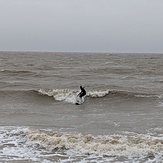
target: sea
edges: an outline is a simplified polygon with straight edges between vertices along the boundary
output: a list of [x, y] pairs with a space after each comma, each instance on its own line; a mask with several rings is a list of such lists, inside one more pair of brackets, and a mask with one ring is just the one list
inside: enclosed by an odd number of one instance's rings
[[[31, 52], [13, 52], [1, 51], [0, 54], [0, 162], [3, 163], [163, 163], [163, 54], [136, 54], [92, 53], [83, 53]], [[75, 105], [75, 98], [80, 91], [80, 86], [85, 87], [86, 93], [85, 101], [80, 105]]]

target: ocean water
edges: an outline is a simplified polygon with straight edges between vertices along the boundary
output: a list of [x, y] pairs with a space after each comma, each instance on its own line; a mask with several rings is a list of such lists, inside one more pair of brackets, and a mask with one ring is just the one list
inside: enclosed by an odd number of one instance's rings
[[[0, 52], [0, 162], [5, 163], [51, 163], [55, 162], [68, 163], [85, 163], [89, 162], [96, 163], [132, 163], [163, 163], [163, 54], [119, 54], [75, 53], [30, 52]], [[79, 85], [84, 86], [87, 92], [83, 105], [75, 105], [76, 95], [80, 92]]]

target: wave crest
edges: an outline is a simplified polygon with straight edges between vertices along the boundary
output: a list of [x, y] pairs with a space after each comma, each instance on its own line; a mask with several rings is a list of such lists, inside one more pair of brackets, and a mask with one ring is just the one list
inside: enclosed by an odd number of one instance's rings
[[[86, 95], [87, 97], [96, 98], [100, 98], [108, 96], [109, 97], [128, 98], [126, 99], [138, 98], [142, 98], [142, 99], [146, 98], [150, 99], [154, 99], [161, 98], [157, 96], [159, 95], [150, 94], [146, 94], [134, 92], [118, 90], [111, 90], [108, 89], [104, 90], [87, 90], [87, 94]], [[42, 95], [52, 96], [57, 101], [64, 101], [66, 102], [75, 104], [77, 95], [80, 91], [81, 90], [64, 89], [42, 89], [42, 88], [38, 90], [38, 93]]]
[[[56, 99], [58, 99], [55, 97], [59, 97], [59, 96], [64, 98], [65, 97], [66, 97], [72, 94], [77, 94], [81, 91], [80, 90], [76, 90], [64, 89], [39, 89], [38, 92], [43, 95], [52, 96]], [[110, 91], [109, 90], [105, 90], [103, 91], [88, 91], [86, 95], [86, 96], [95, 97], [103, 97], [109, 94]]]
[[[64, 101], [66, 102], [75, 104], [76, 103], [76, 99], [77, 95], [80, 91], [81, 90], [77, 90], [63, 89], [40, 89], [39, 88], [38, 93], [42, 95], [53, 96], [55, 100], [60, 101]], [[95, 97], [103, 97], [109, 94], [109, 90], [104, 90], [106, 91], [87, 91], [87, 92], [86, 96], [94, 98]]]
[[110, 91], [108, 90], [103, 90], [105, 91], [99, 90], [101, 91], [89, 91], [87, 94], [87, 96], [94, 97], [104, 97], [109, 94]]
[[109, 156], [128, 157], [148, 157], [149, 155], [154, 157], [159, 154], [163, 155], [162, 145], [163, 143], [163, 139], [161, 138], [151, 136], [147, 135], [137, 134], [133, 136], [121, 135], [103, 135], [94, 136], [90, 134], [86, 135], [78, 134], [70, 134], [57, 132], [49, 131], [33, 130], [35, 129], [27, 131], [27, 135], [28, 139], [32, 142], [36, 142], [43, 146], [44, 146], [49, 149], [49, 148], [54, 149], [58, 148], [60, 149], [71, 150], [74, 152], [79, 152], [93, 154], [105, 155]]

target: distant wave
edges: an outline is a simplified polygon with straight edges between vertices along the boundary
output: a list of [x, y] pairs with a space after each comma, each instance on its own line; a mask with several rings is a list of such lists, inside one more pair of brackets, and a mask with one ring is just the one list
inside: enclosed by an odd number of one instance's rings
[[24, 70], [12, 70], [6, 69], [2, 69], [0, 72], [6, 75], [10, 76], [15, 75], [13, 76], [18, 75], [25, 75], [23, 76], [28, 75], [36, 75], [36, 73], [32, 71]]
[[21, 94], [25, 96], [26, 95], [37, 95], [38, 97], [38, 92], [35, 90], [0, 90], [0, 94], [5, 96], [6, 95], [10, 95], [10, 96], [14, 95], [15, 96], [17, 94]]

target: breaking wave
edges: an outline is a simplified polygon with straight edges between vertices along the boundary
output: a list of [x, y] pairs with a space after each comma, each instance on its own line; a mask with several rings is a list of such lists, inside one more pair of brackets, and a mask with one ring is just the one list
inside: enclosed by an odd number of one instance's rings
[[62, 162], [66, 161], [73, 162], [80, 162], [81, 160], [85, 160], [85, 162], [97, 161], [98, 160], [102, 162], [114, 161], [115, 162], [124, 162], [128, 163], [132, 161], [149, 162], [159, 162], [163, 160], [163, 137], [157, 137], [151, 136], [147, 134], [125, 133], [124, 135], [99, 135], [95, 136], [90, 134], [84, 135], [80, 133], [77, 134], [73, 133], [64, 133], [56, 131], [50, 130], [46, 130], [34, 129], [22, 127], [0, 127], [0, 150], [1, 148], [0, 157], [1, 161], [9, 161], [13, 160], [24, 161], [28, 160], [42, 162]]
[[148, 135], [137, 134], [131, 135], [102, 135], [94, 136], [90, 134], [86, 135], [78, 134], [71, 134], [49, 131], [47, 131], [31, 129], [32, 130], [28, 130], [27, 134], [27, 138], [33, 143], [38, 143], [39, 145], [43, 145], [44, 147], [48, 149], [59, 150], [71, 150], [76, 153], [90, 154], [94, 154], [113, 157], [118, 157], [147, 158], [152, 157], [154, 158], [158, 156], [158, 155], [163, 156], [163, 137], [155, 137]]
[[[126, 91], [114, 90], [105, 89], [107, 90], [87, 90], [87, 92], [86, 96], [92, 98], [112, 97], [128, 98], [158, 98], [158, 96], [157, 95], [153, 95], [138, 93], [130, 92]], [[38, 90], [38, 92], [40, 95], [44, 95], [54, 97], [55, 100], [58, 101], [64, 101], [70, 103], [75, 103], [75, 100], [76, 96], [80, 91], [80, 90], [62, 89], [42, 89], [42, 88]]]
[[[35, 101], [37, 99], [41, 97], [37, 95], [42, 95], [42, 99], [43, 97], [45, 100], [44, 96], [48, 97], [52, 97], [57, 101], [63, 101], [63, 102], [75, 104], [76, 102], [76, 97], [80, 90], [70, 89], [50, 89], [40, 88], [42, 89], [34, 90], [0, 90], [0, 97], [5, 97], [7, 96], [12, 97], [10, 96], [17, 97], [24, 97], [24, 99], [30, 98]], [[154, 100], [158, 99], [159, 103], [162, 103], [162, 95], [148, 94], [139, 93], [126, 91], [116, 90], [111, 90], [108, 89], [104, 90], [87, 90], [86, 98], [88, 98], [88, 100], [96, 98], [122, 98], [131, 100], [132, 99], [147, 99]]]
[[[60, 101], [64, 101], [68, 103], [72, 103], [75, 104], [76, 102], [76, 97], [78, 93], [79, 95], [80, 90], [76, 90], [64, 89], [39, 89], [38, 92], [39, 94], [44, 95], [50, 96], [54, 97], [55, 100]], [[109, 90], [104, 90], [106, 91], [88, 91], [86, 95], [88, 97], [103, 97], [109, 94]]]

